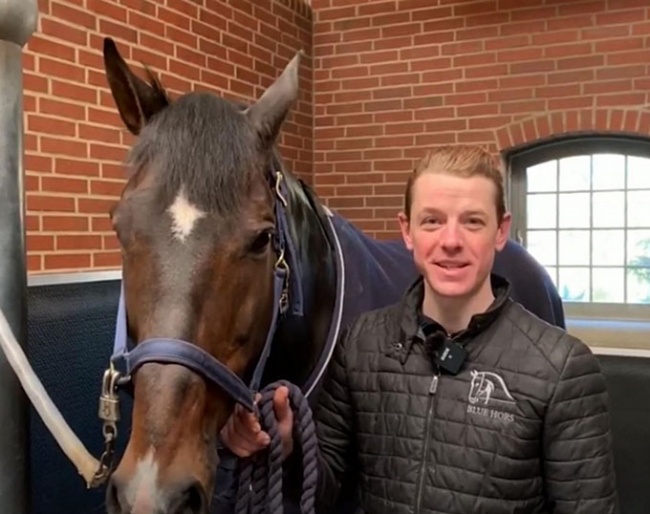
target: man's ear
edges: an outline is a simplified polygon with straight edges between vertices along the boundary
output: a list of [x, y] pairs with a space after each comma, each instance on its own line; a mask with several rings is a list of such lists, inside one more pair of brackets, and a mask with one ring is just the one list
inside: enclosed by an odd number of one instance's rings
[[510, 212], [506, 212], [503, 217], [497, 229], [496, 240], [496, 250], [500, 251], [504, 248], [507, 241], [509, 237], [512, 221], [512, 217]]
[[409, 250], [413, 250], [413, 245], [411, 236], [410, 231], [410, 221], [408, 217], [403, 211], [398, 214], [398, 220], [402, 237], [406, 246]]

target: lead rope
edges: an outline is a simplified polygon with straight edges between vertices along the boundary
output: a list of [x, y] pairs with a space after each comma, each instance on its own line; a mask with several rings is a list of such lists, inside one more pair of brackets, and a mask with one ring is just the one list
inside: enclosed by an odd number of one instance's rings
[[273, 407], [273, 397], [276, 389], [281, 386], [288, 387], [290, 406], [294, 414], [294, 440], [302, 449], [302, 470], [303, 480], [300, 504], [302, 514], [314, 514], [318, 470], [317, 447], [317, 437], [310, 407], [300, 388], [286, 381], [279, 381], [269, 385], [262, 390], [259, 404], [261, 427], [269, 434], [271, 441], [268, 448], [242, 461], [240, 471], [235, 514], [283, 514], [283, 495], [282, 444]]

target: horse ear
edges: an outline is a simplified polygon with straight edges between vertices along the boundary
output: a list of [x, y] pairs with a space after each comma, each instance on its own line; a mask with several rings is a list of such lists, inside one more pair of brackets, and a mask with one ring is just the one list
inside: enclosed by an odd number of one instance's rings
[[169, 101], [162, 87], [148, 69], [146, 71], [152, 83], [148, 84], [134, 74], [120, 54], [112, 38], [105, 38], [103, 48], [104, 65], [109, 86], [121, 117], [128, 130], [135, 135], [139, 134], [151, 117], [168, 105]]
[[279, 130], [287, 115], [297, 98], [299, 86], [298, 73], [300, 60], [304, 53], [301, 49], [287, 65], [281, 75], [276, 80], [262, 95], [256, 102], [244, 111], [245, 115], [251, 120], [265, 146], [273, 143], [278, 135]]

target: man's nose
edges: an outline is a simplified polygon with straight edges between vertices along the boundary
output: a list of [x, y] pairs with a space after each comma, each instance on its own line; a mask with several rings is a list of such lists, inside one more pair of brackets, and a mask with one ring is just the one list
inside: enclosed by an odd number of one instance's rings
[[462, 247], [462, 235], [458, 223], [454, 222], [447, 222], [443, 228], [441, 235], [441, 243], [444, 248], [450, 250], [456, 250]]

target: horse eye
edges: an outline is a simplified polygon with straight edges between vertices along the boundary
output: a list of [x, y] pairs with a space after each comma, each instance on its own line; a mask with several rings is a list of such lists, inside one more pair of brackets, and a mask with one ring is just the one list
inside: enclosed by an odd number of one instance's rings
[[272, 230], [264, 230], [257, 235], [253, 240], [249, 247], [249, 251], [252, 253], [261, 253], [266, 249], [268, 245], [271, 240], [272, 234]]
[[114, 233], [120, 245], [124, 249], [127, 245], [127, 232], [123, 224], [119, 218], [115, 217], [111, 219]]

